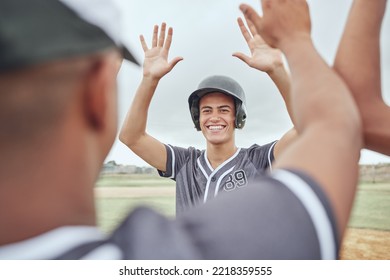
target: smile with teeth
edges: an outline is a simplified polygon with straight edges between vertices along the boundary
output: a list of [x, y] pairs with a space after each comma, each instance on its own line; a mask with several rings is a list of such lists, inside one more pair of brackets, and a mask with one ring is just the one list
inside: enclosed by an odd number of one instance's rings
[[222, 125], [210, 125], [206, 127], [208, 128], [208, 129], [213, 131], [217, 131], [222, 130], [226, 127]]

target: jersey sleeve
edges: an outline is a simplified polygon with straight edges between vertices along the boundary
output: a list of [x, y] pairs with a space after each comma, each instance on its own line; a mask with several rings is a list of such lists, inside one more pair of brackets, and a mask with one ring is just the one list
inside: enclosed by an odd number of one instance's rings
[[249, 152], [249, 155], [250, 159], [257, 169], [262, 170], [272, 169], [272, 164], [274, 160], [274, 147], [277, 142], [278, 141], [273, 141], [273, 142], [260, 146], [256, 144], [248, 148]]
[[169, 178], [175, 180], [176, 180], [176, 176], [178, 172], [187, 161], [188, 158], [190, 153], [188, 149], [183, 148], [165, 144], [167, 155], [166, 171], [164, 172], [160, 170], [158, 170], [159, 175], [162, 177]]

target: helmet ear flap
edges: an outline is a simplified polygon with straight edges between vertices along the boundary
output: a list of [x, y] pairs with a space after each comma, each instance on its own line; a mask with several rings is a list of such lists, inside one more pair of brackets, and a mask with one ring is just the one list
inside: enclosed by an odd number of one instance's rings
[[235, 127], [239, 129], [242, 129], [245, 125], [247, 115], [246, 114], [246, 110], [245, 105], [241, 102], [236, 102], [236, 112]]
[[196, 129], [198, 131], [202, 130], [200, 128], [199, 115], [200, 117], [199, 110], [199, 98], [195, 98], [192, 102], [191, 104], [190, 111], [191, 116]]

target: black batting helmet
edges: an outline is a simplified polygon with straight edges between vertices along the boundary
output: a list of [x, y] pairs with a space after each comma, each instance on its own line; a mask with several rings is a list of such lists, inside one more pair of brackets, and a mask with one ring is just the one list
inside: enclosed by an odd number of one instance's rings
[[201, 98], [205, 95], [209, 93], [215, 92], [219, 92], [233, 97], [235, 102], [235, 127], [241, 129], [244, 127], [246, 119], [247, 113], [245, 103], [245, 95], [244, 91], [240, 85], [236, 81], [229, 77], [216, 75], [205, 78], [199, 85], [197, 90], [196, 90], [190, 95], [188, 100], [191, 116], [197, 130], [199, 131], [201, 130], [199, 120], [199, 102]]

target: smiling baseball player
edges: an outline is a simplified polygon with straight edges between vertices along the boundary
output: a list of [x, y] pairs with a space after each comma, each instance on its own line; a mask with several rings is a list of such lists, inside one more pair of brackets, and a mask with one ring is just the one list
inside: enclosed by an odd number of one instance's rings
[[[166, 144], [167, 160], [165, 172], [159, 171], [160, 175], [166, 177], [174, 179], [177, 185], [176, 195], [178, 213], [200, 201], [205, 202], [217, 196], [220, 191], [229, 192], [246, 186], [250, 179], [270, 167], [275, 155], [273, 151], [276, 141], [260, 146], [255, 144], [248, 148], [237, 148], [234, 143], [234, 132], [235, 128], [244, 128], [246, 118], [245, 95], [243, 90], [237, 82], [227, 76], [211, 76], [201, 82], [198, 89], [191, 94], [188, 101], [192, 118], [197, 130], [202, 132], [207, 142], [207, 150], [199, 150], [191, 147], [187, 149]], [[218, 162], [212, 159], [221, 156], [224, 161]]]
[[[143, 36], [140, 37], [142, 46], [145, 52], [145, 58], [143, 66], [143, 78], [135, 96], [118, 138], [135, 153], [152, 166], [158, 169], [160, 175], [176, 181], [176, 212], [180, 213], [200, 202], [204, 203], [217, 196], [219, 192], [229, 192], [246, 186], [254, 176], [264, 172], [270, 168], [273, 161], [278, 155], [295, 137], [295, 129], [290, 130], [278, 141], [274, 141], [262, 146], [255, 144], [247, 148], [238, 148], [235, 143], [235, 129], [240, 129], [244, 127], [247, 115], [244, 90], [236, 81], [229, 77], [217, 75], [205, 78], [188, 98], [190, 113], [196, 129], [202, 132], [207, 142], [207, 149], [202, 151], [192, 147], [185, 148], [164, 144], [146, 133], [147, 115], [150, 103], [161, 78], [171, 71], [176, 64], [184, 58], [176, 57], [168, 62], [169, 49], [171, 45], [173, 31], [170, 27], [166, 37], [166, 24], [162, 23], [160, 33], [158, 25], [154, 27], [151, 49], [148, 47]], [[290, 81], [283, 64], [280, 51], [269, 47], [257, 32], [253, 24], [248, 20], [249, 31], [245, 26], [243, 21], [239, 17], [238, 24], [251, 52], [251, 56], [247, 56], [241, 53], [232, 54], [254, 68], [267, 73], [278, 87], [285, 101], [289, 112], [288, 102], [290, 87]]]

